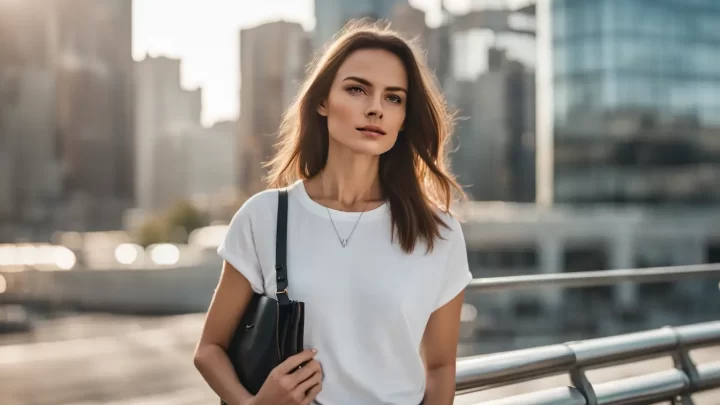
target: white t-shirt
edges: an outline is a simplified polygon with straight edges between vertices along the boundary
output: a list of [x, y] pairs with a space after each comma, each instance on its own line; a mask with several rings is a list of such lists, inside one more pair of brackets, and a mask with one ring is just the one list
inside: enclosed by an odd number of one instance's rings
[[[412, 254], [404, 254], [397, 241], [392, 242], [389, 203], [364, 213], [347, 246], [343, 248], [330, 220], [327, 209], [310, 198], [301, 180], [289, 187], [287, 260], [289, 298], [306, 302], [304, 348], [315, 348], [324, 374], [323, 389], [315, 401], [323, 405], [364, 405], [375, 404], [418, 405], [423, 398], [425, 387], [425, 368], [419, 352], [421, 340], [430, 315], [461, 292], [471, 280], [463, 234], [459, 222], [447, 214], [440, 214], [450, 228], [440, 227], [443, 238], [438, 240], [432, 252], [426, 253], [424, 242], [419, 242]], [[217, 252], [248, 279], [254, 291], [275, 297], [276, 285], [274, 264], [278, 198], [278, 190], [266, 190], [251, 197], [238, 211], [232, 220], [225, 240]], [[360, 214], [329, 210], [341, 236], [347, 237]]]

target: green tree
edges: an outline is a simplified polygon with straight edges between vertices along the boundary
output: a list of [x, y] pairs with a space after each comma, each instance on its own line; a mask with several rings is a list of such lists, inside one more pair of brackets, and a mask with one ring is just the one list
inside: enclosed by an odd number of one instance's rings
[[169, 232], [166, 222], [156, 217], [145, 222], [138, 231], [137, 238], [137, 243], [142, 246], [146, 247], [152, 244], [169, 242]]
[[168, 236], [172, 242], [181, 243], [186, 243], [189, 234], [194, 230], [209, 225], [209, 216], [188, 201], [180, 201], [171, 207], [166, 216], [166, 224], [169, 232]]

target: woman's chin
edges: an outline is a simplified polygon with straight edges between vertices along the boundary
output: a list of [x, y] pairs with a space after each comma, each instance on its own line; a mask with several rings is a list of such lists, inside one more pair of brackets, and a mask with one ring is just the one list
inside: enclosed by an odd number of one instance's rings
[[377, 156], [381, 155], [387, 152], [393, 145], [385, 145], [384, 143], [376, 142], [358, 142], [348, 148], [354, 152], [354, 153], [362, 155]]
[[392, 144], [388, 144], [387, 139], [370, 138], [356, 139], [342, 139], [342, 140], [335, 138], [335, 142], [332, 142], [341, 149], [352, 154], [374, 156], [382, 155], [392, 148]]

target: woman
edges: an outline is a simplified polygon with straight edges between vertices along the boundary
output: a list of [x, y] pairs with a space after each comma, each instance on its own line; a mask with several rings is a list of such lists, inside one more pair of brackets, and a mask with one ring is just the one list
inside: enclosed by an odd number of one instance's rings
[[[452, 122], [430, 73], [410, 44], [388, 29], [355, 25], [347, 28], [315, 63], [294, 105], [289, 108], [282, 125], [280, 150], [270, 163], [270, 188], [251, 197], [238, 211], [218, 252], [225, 260], [221, 277], [209, 309], [204, 329], [195, 354], [195, 364], [212, 389], [230, 405], [310, 404], [335, 405], [359, 404], [436, 405], [452, 404], [454, 398], [456, 350], [464, 289], [471, 279], [460, 222], [450, 215], [450, 203], [464, 195], [447, 168], [444, 153]], [[249, 394], [238, 381], [224, 351], [253, 291], [275, 296], [274, 246], [278, 187], [288, 187], [288, 278], [290, 299], [305, 301], [305, 350], [277, 367], [255, 397]], [[299, 371], [288, 373], [307, 360], [312, 360]]]

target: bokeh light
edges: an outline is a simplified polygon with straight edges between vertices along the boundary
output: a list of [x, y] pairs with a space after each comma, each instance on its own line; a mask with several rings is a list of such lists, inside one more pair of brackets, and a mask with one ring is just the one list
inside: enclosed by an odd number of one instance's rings
[[172, 265], [176, 264], [179, 260], [180, 252], [177, 246], [170, 244], [156, 244], [158, 245], [153, 245], [148, 248], [148, 252], [152, 261], [156, 264], [161, 265]]
[[128, 265], [135, 263], [140, 255], [142, 249], [139, 245], [133, 244], [122, 244], [117, 246], [115, 250], [115, 257], [118, 263]]
[[58, 268], [65, 270], [69, 270], [73, 268], [77, 262], [75, 254], [69, 249], [65, 247], [59, 246], [54, 248], [54, 261]]

